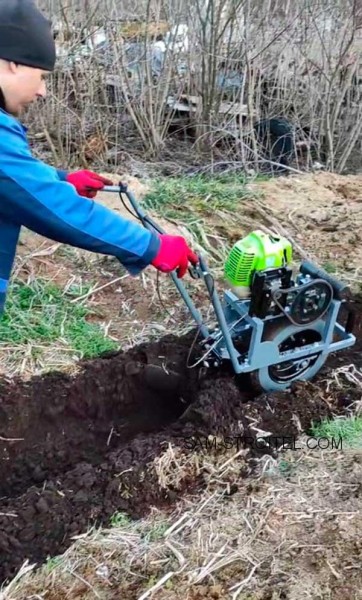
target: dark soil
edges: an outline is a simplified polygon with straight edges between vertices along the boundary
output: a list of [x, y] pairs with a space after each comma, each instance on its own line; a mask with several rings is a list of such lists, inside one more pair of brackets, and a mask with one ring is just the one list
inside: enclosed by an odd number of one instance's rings
[[[326, 402], [323, 396], [323, 380], [329, 369], [343, 363], [361, 366], [361, 322], [359, 305], [356, 327], [357, 344], [351, 350], [334, 355], [312, 383], [295, 385], [291, 392], [254, 397], [241, 380], [237, 381], [228, 373], [215, 373], [204, 379], [199, 378], [197, 371], [184, 368], [191, 338], [166, 338], [160, 342], [139, 347], [127, 353], [118, 353], [83, 363], [81, 373], [72, 378], [60, 373], [51, 373], [26, 382], [19, 380], [0, 380], [0, 583], [13, 576], [26, 559], [39, 564], [48, 557], [61, 553], [70, 545], [72, 536], [84, 533], [92, 523], [108, 525], [113, 514], [122, 510], [135, 519], [146, 515], [153, 506], [169, 508], [185, 491], [192, 494], [205, 484], [201, 477], [197, 481], [191, 474], [180, 489], [161, 489], [154, 470], [149, 468], [150, 463], [163, 451], [164, 443], [169, 442], [184, 448], [185, 453], [198, 451], [189, 441], [205, 439], [210, 435], [232, 438], [249, 447], [251, 460], [266, 451], [253, 444], [256, 434], [250, 424], [255, 421], [259, 429], [270, 431], [275, 435], [290, 437], [298, 434], [295, 416], [299, 418], [302, 428], [306, 431], [311, 423], [333, 414], [342, 414], [350, 403], [359, 397], [358, 390], [341, 390], [339, 394]], [[180, 389], [157, 392], [146, 386], [142, 367], [148, 362], [160, 364], [167, 355], [167, 367], [183, 373]], [[239, 486], [245, 474], [245, 462], [240, 467]]]

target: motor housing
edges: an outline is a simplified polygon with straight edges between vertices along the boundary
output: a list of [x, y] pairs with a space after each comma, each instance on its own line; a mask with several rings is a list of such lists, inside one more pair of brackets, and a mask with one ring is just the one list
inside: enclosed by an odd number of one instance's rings
[[230, 252], [225, 263], [224, 272], [226, 280], [237, 297], [242, 298], [250, 297], [251, 293], [251, 288], [255, 274], [259, 272], [264, 272], [289, 265], [292, 260], [292, 245], [286, 238], [269, 234], [261, 230], [255, 230], [235, 243]]

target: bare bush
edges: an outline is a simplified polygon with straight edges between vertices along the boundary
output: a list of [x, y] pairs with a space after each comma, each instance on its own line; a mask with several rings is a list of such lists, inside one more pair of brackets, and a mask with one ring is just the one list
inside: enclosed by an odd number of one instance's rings
[[361, 155], [361, 113], [360, 38], [362, 3], [358, 0], [266, 0], [257, 2], [250, 0], [137, 0], [121, 3], [116, 0], [80, 0], [66, 4], [66, 0], [44, 0], [42, 5], [51, 18], [56, 32], [59, 57], [57, 69], [50, 81], [50, 91], [42, 119], [38, 110], [28, 117], [37, 120], [36, 140], [40, 151], [41, 135], [56, 165], [96, 163], [105, 167], [115, 167], [124, 154], [138, 152], [152, 160], [160, 160], [166, 152], [176, 158], [181, 139], [179, 130], [189, 131], [189, 154], [201, 153], [206, 162], [235, 163], [244, 169], [259, 169], [273, 160], [273, 153], [265, 151], [266, 141], [260, 138], [256, 124], [265, 119], [283, 118], [292, 124], [293, 156], [296, 169], [309, 169], [317, 160], [330, 170], [340, 172], [353, 168]]

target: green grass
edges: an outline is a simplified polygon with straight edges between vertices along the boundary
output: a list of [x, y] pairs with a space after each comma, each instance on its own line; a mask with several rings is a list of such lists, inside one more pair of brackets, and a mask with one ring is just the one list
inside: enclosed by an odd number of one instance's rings
[[329, 420], [327, 419], [322, 421], [321, 423], [313, 424], [309, 433], [315, 437], [333, 439], [338, 443], [338, 440], [342, 439], [343, 446], [346, 445], [350, 447], [360, 447], [362, 444], [362, 417], [354, 416]]
[[144, 534], [144, 538], [147, 542], [151, 542], [155, 541], [160, 540], [163, 538], [164, 534], [170, 526], [169, 523], [165, 522], [157, 522], [150, 528], [151, 529]]
[[235, 174], [183, 176], [171, 178], [160, 178], [153, 181], [151, 189], [143, 199], [142, 206], [146, 212], [150, 210], [169, 220], [186, 227], [202, 247], [210, 253], [209, 259], [214, 259], [219, 263], [226, 258], [227, 251], [225, 247], [225, 233], [231, 227], [237, 227], [237, 223], [242, 221], [246, 203], [253, 202], [253, 195], [247, 187], [247, 180], [245, 174]]
[[331, 273], [336, 273], [337, 269], [337, 267], [334, 263], [330, 262], [325, 262], [327, 263], [322, 263], [322, 267], [326, 272]]
[[110, 526], [113, 527], [123, 528], [128, 526], [132, 522], [130, 518], [127, 514], [121, 512], [117, 512], [112, 515], [112, 516], [110, 520]]
[[0, 318], [0, 344], [5, 345], [16, 346], [25, 344], [29, 342], [51, 344], [61, 340], [71, 347], [80, 358], [91, 358], [117, 348], [116, 342], [105, 337], [100, 327], [95, 324], [87, 322], [86, 318], [92, 314], [88, 308], [77, 303], [71, 303], [71, 299], [87, 292], [87, 289], [74, 287], [69, 289], [66, 294], [57, 286], [44, 280], [39, 279], [29, 285], [16, 281], [12, 283], [5, 309], [5, 313]]
[[160, 520], [150, 522], [146, 528], [140, 527], [140, 523], [134, 520], [124, 512], [116, 511], [111, 517], [109, 522], [111, 528], [119, 528], [128, 530], [135, 533], [139, 532], [142, 539], [145, 543], [151, 543], [162, 539], [165, 533], [170, 526], [170, 523], [166, 521]]
[[49, 574], [62, 564], [62, 558], [61, 556], [58, 556], [54, 557], [48, 557], [45, 563], [44, 567]]
[[297, 468], [295, 464], [289, 461], [282, 458], [279, 463], [278, 465], [280, 474], [284, 476], [284, 477], [288, 477], [294, 474], [295, 473]]
[[243, 174], [226, 174], [217, 176], [211, 176], [199, 175], [191, 177], [184, 176], [180, 177], [155, 179], [151, 190], [145, 197], [143, 201], [144, 207], [161, 213], [167, 218], [174, 219], [189, 223], [202, 216], [208, 216], [218, 210], [233, 212], [243, 202], [251, 199], [251, 194], [246, 188], [247, 180]]

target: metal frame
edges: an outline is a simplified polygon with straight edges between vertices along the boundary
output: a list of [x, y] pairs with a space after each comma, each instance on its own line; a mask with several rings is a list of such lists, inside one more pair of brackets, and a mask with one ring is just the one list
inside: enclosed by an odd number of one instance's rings
[[[219, 361], [230, 360], [236, 374], [247, 373], [292, 360], [307, 358], [318, 353], [322, 356], [353, 346], [357, 340], [352, 333], [347, 332], [337, 320], [342, 301], [333, 299], [325, 317], [325, 325], [323, 330], [321, 342], [311, 344], [302, 348], [281, 353], [278, 348], [278, 344], [271, 341], [262, 341], [265, 324], [271, 320], [278, 322], [279, 317], [268, 317], [264, 320], [248, 315], [249, 301], [240, 299], [229, 290], [224, 293], [224, 299], [223, 304], [213, 284], [213, 279], [206, 262], [203, 258], [199, 256], [199, 265], [193, 269], [189, 269], [190, 275], [194, 278], [202, 278], [206, 284], [219, 327], [216, 331], [210, 331], [203, 321], [201, 313], [197, 310], [184, 285], [175, 272], [169, 273], [175, 285], [199, 328], [202, 335], [209, 344], [206, 348], [210, 348], [214, 342], [215, 346], [212, 352]], [[150, 230], [161, 234], [165, 232], [143, 211], [126, 185], [120, 184], [120, 186], [105, 186], [104, 191], [108, 192], [124, 193], [128, 198], [137, 216], [144, 226]], [[252, 328], [251, 342], [246, 357], [240, 354], [234, 345], [233, 338]], [[314, 328], [305, 325], [298, 327], [294, 326], [296, 331]], [[340, 341], [331, 341], [336, 333]], [[221, 338], [217, 344], [217, 336]], [[230, 333], [233, 328], [235, 333]]]
[[[265, 325], [269, 322], [278, 323], [282, 317], [273, 317], [262, 320], [256, 317], [250, 317], [248, 313], [249, 301], [238, 299], [231, 291], [226, 291], [224, 295], [225, 301], [225, 317], [227, 322], [235, 321], [239, 315], [243, 318], [242, 325], [234, 327], [235, 335], [239, 335], [248, 329], [252, 329], [250, 345], [246, 359], [242, 360], [240, 354], [234, 349], [233, 353], [236, 360], [233, 363], [236, 373], [245, 373], [284, 362], [306, 358], [317, 353], [323, 356], [353, 346], [356, 340], [355, 336], [347, 331], [337, 320], [342, 301], [333, 299], [325, 317], [325, 322], [321, 336], [323, 341], [304, 346], [300, 349], [284, 352], [280, 352], [277, 344], [271, 341], [262, 341]], [[227, 358], [228, 350], [221, 342], [217, 350], [221, 358]], [[295, 332], [313, 328], [313, 323], [311, 326], [305, 325], [299, 327], [294, 326]], [[334, 342], [332, 340], [334, 335], [338, 335], [340, 339]]]

